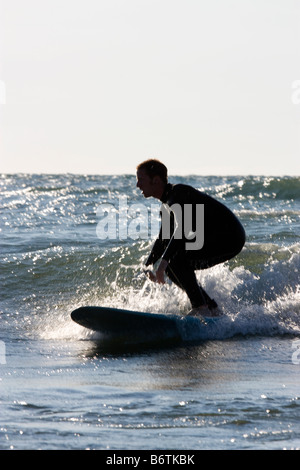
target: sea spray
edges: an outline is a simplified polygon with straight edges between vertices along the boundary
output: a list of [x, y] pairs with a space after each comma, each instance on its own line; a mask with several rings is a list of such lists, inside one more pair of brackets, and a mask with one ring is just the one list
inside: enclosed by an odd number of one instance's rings
[[[98, 209], [101, 204], [115, 204], [126, 197], [128, 204], [148, 204], [150, 211], [152, 202], [145, 201], [136, 189], [134, 176], [26, 175], [3, 175], [1, 181], [3, 207], [1, 249], [2, 322], [3, 328], [12, 324], [16, 326], [15, 331], [22, 329], [30, 336], [89, 337], [70, 322], [70, 311], [82, 305], [101, 305], [160, 313], [185, 315], [191, 307], [185, 293], [169, 282], [162, 287], [151, 283], [143, 273], [144, 264], [154, 240], [149, 230], [149, 238], [102, 240], [97, 237]], [[229, 262], [197, 273], [199, 281], [224, 312], [224, 317], [215, 331], [210, 331], [207, 337], [227, 338], [234, 335], [251, 335], [298, 334], [300, 249], [299, 240], [300, 227], [299, 178], [285, 177], [191, 177], [169, 177], [175, 183], [185, 182], [207, 192], [229, 206], [241, 219], [247, 234], [247, 243], [239, 256]], [[192, 337], [198, 339], [194, 331]]]

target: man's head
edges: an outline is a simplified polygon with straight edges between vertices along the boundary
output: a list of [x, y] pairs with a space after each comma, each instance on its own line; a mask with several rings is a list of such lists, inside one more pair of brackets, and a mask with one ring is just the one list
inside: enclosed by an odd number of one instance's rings
[[165, 187], [168, 181], [167, 170], [165, 165], [159, 161], [155, 159], [150, 159], [143, 162], [137, 166], [137, 186], [143, 193], [144, 197], [148, 197], [152, 196], [160, 199], [163, 193]]

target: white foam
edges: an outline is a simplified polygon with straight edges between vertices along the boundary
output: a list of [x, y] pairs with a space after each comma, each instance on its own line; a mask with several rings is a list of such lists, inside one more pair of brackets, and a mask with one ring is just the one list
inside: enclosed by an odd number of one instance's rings
[[[210, 296], [214, 298], [225, 314], [216, 324], [209, 324], [205, 329], [198, 319], [193, 319], [180, 324], [183, 340], [192, 341], [212, 339], [224, 339], [239, 335], [259, 335], [268, 336], [288, 334], [300, 335], [300, 288], [299, 284], [300, 256], [295, 250], [281, 250], [281, 252], [269, 252], [269, 258], [260, 267], [259, 272], [254, 273], [242, 266], [232, 269], [229, 264], [218, 265], [212, 268], [198, 273], [199, 281]], [[176, 286], [169, 282], [162, 286], [152, 282], [142, 275], [138, 275], [135, 280], [129, 279], [126, 286], [122, 278], [123, 288], [118, 283], [118, 275], [115, 283], [109, 286], [108, 290], [99, 294], [95, 291], [85, 292], [81, 297], [77, 295], [73, 303], [68, 300], [68, 306], [65, 302], [53, 311], [51, 309], [38, 320], [35, 330], [44, 339], [94, 339], [96, 334], [73, 323], [70, 317], [71, 310], [83, 305], [98, 305], [146, 312], [185, 315], [190, 308], [190, 303], [185, 293]]]

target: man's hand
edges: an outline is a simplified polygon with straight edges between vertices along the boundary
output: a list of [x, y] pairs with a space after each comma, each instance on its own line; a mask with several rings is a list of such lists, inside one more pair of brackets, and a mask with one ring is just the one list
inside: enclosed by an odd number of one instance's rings
[[168, 265], [168, 263], [166, 260], [162, 259], [155, 274], [156, 278], [156, 282], [163, 284], [165, 283], [165, 281], [164, 277], [165, 271]]
[[162, 259], [160, 263], [156, 272], [154, 273], [151, 271], [150, 270], [146, 272], [150, 280], [158, 283], [163, 284], [165, 283], [164, 276], [165, 271], [167, 267], [168, 263], [167, 261]]

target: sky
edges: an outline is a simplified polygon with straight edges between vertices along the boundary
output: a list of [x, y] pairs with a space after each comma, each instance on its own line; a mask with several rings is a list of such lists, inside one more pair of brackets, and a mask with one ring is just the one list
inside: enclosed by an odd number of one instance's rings
[[170, 174], [227, 175], [300, 175], [300, 0], [25, 0], [0, 0], [0, 172], [110, 174], [135, 173], [136, 165], [147, 158], [158, 158], [166, 164]]

